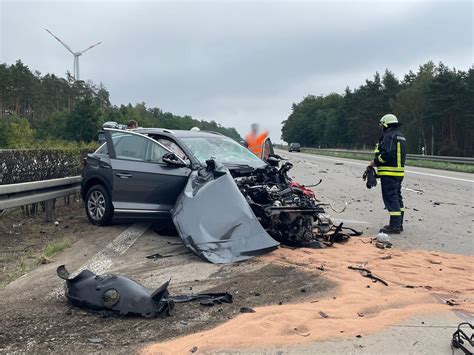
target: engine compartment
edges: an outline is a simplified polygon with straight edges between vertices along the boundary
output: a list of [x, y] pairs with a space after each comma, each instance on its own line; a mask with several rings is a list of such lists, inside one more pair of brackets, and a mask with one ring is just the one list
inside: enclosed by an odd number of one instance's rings
[[[270, 165], [256, 169], [234, 169], [230, 170], [236, 184], [261, 224], [271, 237], [283, 244], [299, 244], [317, 241], [329, 244], [346, 240], [351, 236], [344, 231], [342, 224], [335, 226], [325, 211], [324, 207], [329, 205], [318, 200], [314, 192], [305, 186], [292, 181], [287, 173], [294, 167], [291, 162], [286, 161], [280, 165], [278, 160], [278, 164]], [[360, 233], [351, 230], [353, 236]]]

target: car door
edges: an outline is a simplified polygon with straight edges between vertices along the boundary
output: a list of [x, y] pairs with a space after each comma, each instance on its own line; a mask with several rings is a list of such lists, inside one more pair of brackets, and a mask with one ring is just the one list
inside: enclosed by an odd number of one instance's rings
[[187, 167], [179, 167], [166, 164], [162, 159], [170, 150], [158, 142], [147, 136], [135, 132], [110, 129], [105, 131], [112, 171], [113, 176], [112, 197], [113, 206], [116, 214], [138, 214], [145, 215], [168, 214], [175, 203], [177, 198], [186, 185], [191, 170]]

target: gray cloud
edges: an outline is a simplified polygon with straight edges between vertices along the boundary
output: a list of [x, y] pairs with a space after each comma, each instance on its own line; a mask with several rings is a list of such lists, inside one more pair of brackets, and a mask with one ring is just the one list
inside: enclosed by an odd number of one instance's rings
[[441, 61], [461, 69], [467, 69], [472, 63], [472, 2], [436, 1], [321, 2], [183, 2], [85, 1], [81, 2], [3, 1], [1, 5], [0, 60], [10, 63], [19, 58], [33, 69], [62, 75], [72, 68], [72, 56], [43, 30], [46, 26], [74, 49], [82, 49], [99, 40], [104, 42], [81, 58], [81, 78], [104, 83], [111, 93], [112, 103], [143, 102], [179, 114], [189, 114], [201, 119], [213, 119], [225, 125], [235, 126], [243, 135], [251, 123], [256, 121], [271, 129], [272, 138], [279, 140], [282, 119], [286, 119], [292, 104], [308, 94], [323, 94], [333, 91], [342, 92], [346, 85], [359, 86], [376, 71], [383, 72], [387, 67], [399, 75], [429, 60]]

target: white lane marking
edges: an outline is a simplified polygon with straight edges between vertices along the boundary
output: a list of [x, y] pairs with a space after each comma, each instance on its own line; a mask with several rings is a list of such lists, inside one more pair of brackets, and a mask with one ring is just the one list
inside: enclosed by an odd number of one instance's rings
[[423, 191], [419, 190], [412, 189], [410, 188], [402, 187], [403, 190], [405, 190], [417, 193], [418, 194], [423, 194]]
[[[451, 177], [441, 175], [426, 173], [418, 172], [409, 170], [405, 170], [406, 174], [407, 173], [422, 175], [442, 178], [465, 182], [474, 183], [474, 180], [473, 180]], [[346, 160], [342, 160], [326, 158], [320, 158], [320, 156], [314, 159], [318, 159], [332, 161], [351, 164], [355, 165], [366, 166], [368, 164], [358, 163]], [[305, 163], [305, 164], [314, 166], [318, 165], [306, 162]]]
[[[115, 259], [126, 252], [136, 241], [141, 236], [146, 232], [150, 225], [151, 224], [134, 224], [124, 231], [106, 246], [92, 257], [92, 258], [82, 265], [76, 270], [69, 275], [73, 277], [82, 271], [88, 269], [96, 274], [100, 274], [109, 269]], [[62, 285], [52, 289], [49, 295], [51, 297], [58, 297], [64, 293], [64, 289]]]
[[337, 224], [341, 222], [353, 224], [372, 224], [369, 222], [361, 221], [346, 219], [335, 219], [331, 218], [331, 220], [335, 223], [333, 224]]

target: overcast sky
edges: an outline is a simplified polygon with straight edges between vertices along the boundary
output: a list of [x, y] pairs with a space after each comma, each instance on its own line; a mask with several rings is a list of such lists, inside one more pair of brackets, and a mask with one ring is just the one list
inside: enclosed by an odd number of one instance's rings
[[188, 2], [116, 1], [0, 1], [0, 62], [13, 63], [19, 58], [33, 70], [64, 76], [67, 70], [72, 71], [73, 57], [43, 29], [49, 29], [75, 50], [81, 50], [98, 41], [103, 43], [80, 58], [81, 79], [101, 82], [110, 90], [112, 104], [145, 102], [149, 107], [156, 106], [176, 114], [187, 114], [199, 119], [214, 120], [226, 126], [235, 126], [243, 136], [252, 122], [257, 122], [271, 131], [272, 140], [280, 141], [281, 121], [287, 118], [293, 102], [298, 102], [308, 94], [327, 94], [334, 91], [342, 93], [346, 86], [357, 87], [374, 74], [390, 68], [398, 77], [432, 59], [466, 71], [473, 63], [473, 7], [471, 1], [315, 1], [311, 2], [241, 1]]

